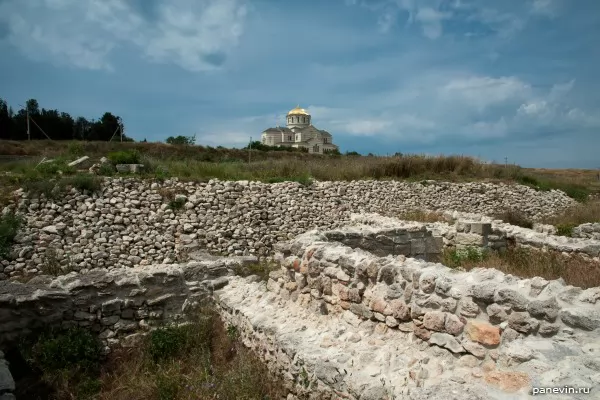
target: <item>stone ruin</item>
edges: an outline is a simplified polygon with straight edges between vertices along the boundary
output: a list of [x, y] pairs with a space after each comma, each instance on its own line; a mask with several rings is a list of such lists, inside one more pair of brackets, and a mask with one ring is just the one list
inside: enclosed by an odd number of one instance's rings
[[[0, 280], [0, 349], [5, 348], [19, 336], [46, 325], [87, 327], [103, 341], [107, 352], [116, 344], [131, 346], [158, 322], [183, 322], [189, 309], [214, 301], [224, 322], [237, 326], [244, 344], [252, 348], [273, 372], [283, 377], [289, 392], [288, 399], [519, 399], [545, 388], [563, 388], [566, 392], [544, 395], [549, 399], [589, 399], [600, 393], [600, 288], [583, 289], [566, 285], [561, 279], [550, 281], [540, 278], [522, 279], [491, 269], [478, 269], [468, 272], [453, 270], [435, 261], [445, 247], [474, 247], [500, 249], [512, 245], [578, 254], [598, 261], [600, 242], [593, 239], [568, 239], [551, 236], [539, 225], [536, 231], [515, 227], [473, 214], [453, 213], [456, 223], [413, 223], [373, 214], [354, 214], [344, 226], [313, 230], [274, 245], [274, 259], [281, 267], [271, 273], [267, 282], [235, 276], [234, 269], [257, 260], [256, 256], [216, 257], [195, 253], [188, 262], [72, 272], [56, 278], [37, 276], [26, 284]], [[6, 363], [0, 359], [0, 399], [9, 400], [14, 387]]]

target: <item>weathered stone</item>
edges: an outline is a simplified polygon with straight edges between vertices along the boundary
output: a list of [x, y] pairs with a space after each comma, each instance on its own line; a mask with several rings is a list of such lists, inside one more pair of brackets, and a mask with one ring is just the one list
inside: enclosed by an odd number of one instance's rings
[[430, 344], [434, 344], [446, 348], [454, 353], [461, 353], [465, 351], [464, 349], [452, 335], [445, 333], [436, 332], [431, 335], [429, 342]]
[[490, 282], [484, 282], [486, 283], [481, 283], [473, 285], [471, 289], [471, 294], [473, 299], [486, 303], [490, 303], [494, 302], [494, 296], [497, 288], [497, 284]]
[[389, 305], [392, 311], [392, 316], [397, 319], [401, 321], [409, 321], [411, 318], [411, 307], [409, 306], [403, 301], [399, 299], [394, 299], [389, 302]]
[[561, 326], [557, 324], [553, 324], [545, 321], [541, 321], [538, 331], [538, 334], [542, 336], [547, 337], [555, 335], [559, 331], [560, 327]]
[[544, 319], [551, 322], [557, 319], [560, 308], [557, 301], [555, 297], [544, 300], [535, 300], [530, 302], [527, 308], [527, 310], [531, 316], [540, 319]]
[[487, 383], [494, 385], [507, 392], [515, 392], [525, 388], [529, 387], [530, 383], [530, 378], [528, 374], [522, 372], [500, 371], [490, 371], [484, 375], [484, 378]]
[[502, 322], [507, 320], [508, 316], [506, 312], [502, 307], [497, 304], [493, 304], [489, 305], [486, 309], [489, 319], [490, 322], [494, 324], [498, 324]]
[[459, 317], [453, 314], [447, 314], [445, 321], [445, 331], [450, 334], [456, 336], [460, 335], [462, 333], [465, 324], [461, 321]]
[[531, 318], [528, 313], [524, 312], [512, 312], [508, 319], [508, 326], [518, 332], [526, 334], [536, 330], [540, 323], [536, 320]]
[[600, 313], [597, 311], [589, 308], [581, 309], [564, 309], [559, 313], [561, 321], [567, 324], [574, 327], [586, 330], [591, 331], [600, 327]]
[[428, 329], [435, 331], [440, 332], [444, 331], [445, 327], [445, 317], [446, 317], [445, 313], [438, 311], [431, 311], [424, 314], [423, 321], [423, 326]]
[[430, 339], [432, 332], [422, 327], [417, 326], [415, 325], [413, 329], [415, 336], [421, 339], [426, 341]]
[[497, 290], [494, 296], [494, 300], [496, 303], [510, 306], [514, 311], [523, 311], [527, 310], [528, 302], [527, 298], [515, 290], [505, 288]]
[[470, 297], [466, 297], [462, 299], [461, 299], [459, 303], [459, 308], [460, 314], [468, 318], [473, 318], [477, 316], [479, 314], [480, 310], [478, 305], [474, 302], [472, 300]]
[[534, 351], [528, 347], [520, 341], [513, 341], [501, 351], [501, 356], [504, 356], [506, 359], [507, 365], [510, 366], [528, 361], [534, 358]]
[[464, 339], [461, 343], [464, 349], [468, 352], [476, 357], [481, 359], [485, 358], [486, 353], [486, 349], [482, 346], [479, 343]]
[[484, 322], [473, 321], [469, 321], [466, 326], [465, 331], [468, 337], [473, 341], [483, 344], [491, 346], [497, 346], [500, 342], [500, 331], [498, 327], [495, 327]]
[[419, 283], [419, 287], [422, 292], [427, 293], [432, 293], [435, 289], [437, 275], [432, 273], [425, 273], [420, 276]]

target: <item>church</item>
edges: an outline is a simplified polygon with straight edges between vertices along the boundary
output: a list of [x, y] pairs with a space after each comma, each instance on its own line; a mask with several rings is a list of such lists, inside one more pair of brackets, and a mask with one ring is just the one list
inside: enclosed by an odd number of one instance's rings
[[332, 143], [332, 136], [328, 131], [318, 129], [311, 124], [311, 115], [304, 109], [298, 106], [289, 111], [286, 118], [287, 122], [286, 127], [281, 127], [269, 128], [262, 132], [262, 144], [273, 146], [288, 146], [298, 148], [307, 148], [309, 153], [322, 154], [328, 151], [333, 151], [338, 150], [338, 146]]

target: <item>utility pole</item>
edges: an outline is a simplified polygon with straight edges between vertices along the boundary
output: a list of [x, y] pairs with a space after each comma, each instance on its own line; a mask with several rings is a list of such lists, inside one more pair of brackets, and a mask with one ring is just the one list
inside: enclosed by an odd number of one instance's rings
[[29, 112], [28, 108], [20, 104], [19, 105], [19, 106], [26, 109], [26, 114], [27, 132], [28, 140], [31, 140], [30, 135], [30, 121]]
[[250, 140], [248, 148], [249, 150], [248, 157], [249, 155], [249, 164], [251, 161], [251, 149], [252, 141], [252, 137], [250, 137]]
[[27, 115], [27, 133], [29, 142], [31, 140], [30, 135], [30, 128], [29, 113], [28, 109], [26, 109]]

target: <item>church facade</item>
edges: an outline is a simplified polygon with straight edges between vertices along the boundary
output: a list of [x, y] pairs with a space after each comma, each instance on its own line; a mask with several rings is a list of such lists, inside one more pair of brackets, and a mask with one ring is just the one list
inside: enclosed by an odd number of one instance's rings
[[323, 154], [324, 152], [338, 150], [338, 146], [333, 143], [331, 134], [324, 130], [319, 130], [311, 124], [311, 115], [304, 109], [297, 107], [289, 111], [286, 118], [286, 127], [281, 127], [269, 128], [262, 132], [261, 139], [262, 144], [273, 146], [288, 146], [298, 148], [307, 148], [309, 153]]

